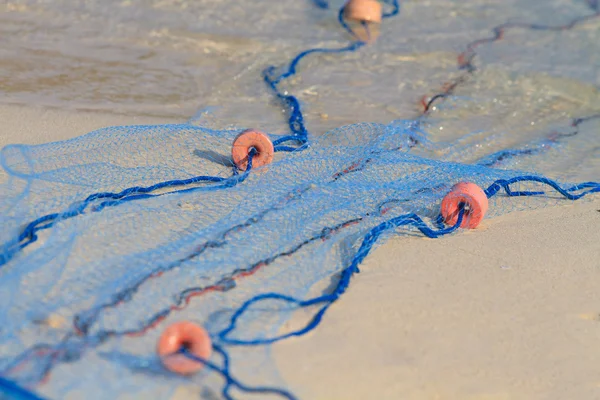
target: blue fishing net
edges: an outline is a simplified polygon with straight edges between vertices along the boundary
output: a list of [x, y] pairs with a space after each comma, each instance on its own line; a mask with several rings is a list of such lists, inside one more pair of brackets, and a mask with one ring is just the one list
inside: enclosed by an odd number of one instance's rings
[[[477, 6], [455, 3], [400, 8], [398, 1], [384, 3], [384, 20], [378, 33], [373, 26], [356, 26], [343, 19], [343, 4], [283, 2], [276, 6], [284, 16], [278, 28], [291, 61], [267, 66], [259, 56], [250, 70], [218, 94], [219, 108], [204, 109], [185, 124], [108, 127], [71, 140], [35, 146], [9, 145], [1, 153], [0, 219], [1, 387], [8, 397], [35, 398], [34, 392], [48, 398], [167, 398], [184, 386], [200, 398], [297, 398], [269, 360], [269, 345], [309, 332], [325, 320], [328, 307], [341, 298], [365, 257], [391, 235], [423, 235], [434, 238], [457, 232], [463, 219], [470, 218], [468, 209], [460, 209], [457, 224], [447, 225], [440, 217], [440, 202], [456, 183], [469, 180], [483, 188], [491, 203], [486, 219], [517, 209], [529, 209], [577, 199], [599, 191], [600, 149], [595, 143], [600, 125], [599, 52], [585, 51], [598, 46], [598, 2], [513, 2]], [[165, 370], [155, 352], [158, 336], [169, 323], [187, 319], [206, 328], [213, 342], [213, 357], [202, 361], [183, 349], [184, 355], [206, 365], [202, 373], [186, 378]], [[233, 139], [247, 126], [267, 131], [276, 148], [275, 160], [267, 166], [252, 168], [253, 150], [246, 171], [237, 170], [230, 158]], [[305, 50], [286, 35], [285, 21], [293, 32], [298, 11], [302, 22], [315, 24], [315, 30], [302, 28], [308, 42], [336, 34], [336, 43], [320, 43]], [[220, 17], [226, 20], [256, 6], [258, 15], [269, 14], [265, 5], [243, 4]], [[356, 29], [379, 37], [367, 45]], [[302, 314], [299, 325], [285, 325], [293, 313]], [[269, 35], [259, 23], [252, 35]], [[335, 72], [323, 82], [322, 70]]]

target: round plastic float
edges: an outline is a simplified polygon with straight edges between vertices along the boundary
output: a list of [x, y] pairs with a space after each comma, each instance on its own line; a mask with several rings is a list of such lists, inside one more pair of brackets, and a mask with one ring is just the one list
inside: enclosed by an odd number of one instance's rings
[[157, 344], [157, 352], [164, 366], [171, 371], [183, 375], [191, 375], [201, 370], [204, 366], [204, 364], [188, 357], [179, 351], [184, 348], [196, 357], [206, 360], [210, 358], [212, 351], [212, 343], [208, 334], [204, 328], [193, 323], [184, 321], [173, 324], [167, 327], [160, 337]]
[[253, 147], [257, 152], [252, 158], [252, 167], [254, 168], [266, 165], [272, 162], [274, 153], [274, 147], [268, 136], [261, 132], [253, 130], [246, 130], [239, 134], [234, 140], [232, 148], [232, 159], [237, 168], [244, 171], [247, 169], [248, 161], [248, 155]]
[[453, 186], [450, 192], [444, 198], [441, 205], [441, 214], [447, 224], [454, 225], [457, 223], [458, 219], [460, 204], [464, 204], [464, 213], [460, 228], [466, 228], [473, 229], [477, 227], [483, 219], [488, 209], [488, 199], [482, 188], [475, 184], [470, 182], [462, 182]]

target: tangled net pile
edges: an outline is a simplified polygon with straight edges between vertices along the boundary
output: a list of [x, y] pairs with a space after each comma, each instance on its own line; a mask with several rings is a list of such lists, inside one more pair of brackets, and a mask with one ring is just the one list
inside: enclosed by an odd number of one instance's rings
[[[458, 69], [439, 92], [423, 97], [420, 116], [387, 124], [361, 123], [333, 129], [322, 135], [312, 134], [302, 111], [305, 104], [288, 92], [287, 79], [301, 72], [303, 62], [329, 52], [342, 65], [345, 56], [375, 50], [357, 37], [340, 9], [339, 20], [352, 39], [346, 46], [303, 50], [289, 64], [265, 68], [262, 79], [286, 111], [289, 133], [270, 136], [277, 152], [273, 164], [253, 169], [251, 152], [247, 171], [239, 171], [227, 157], [239, 129], [204, 128], [193, 121], [180, 125], [124, 126], [102, 129], [69, 141], [36, 146], [10, 145], [2, 150], [1, 161], [6, 177], [0, 191], [0, 281], [2, 301], [0, 340], [0, 391], [15, 398], [63, 398], [69, 395], [87, 398], [166, 397], [182, 384], [199, 386], [203, 397], [233, 399], [259, 394], [259, 398], [295, 398], [269, 362], [268, 345], [316, 329], [330, 306], [340, 299], [368, 253], [390, 235], [415, 234], [436, 238], [456, 231], [468, 214], [461, 209], [457, 224], [446, 225], [440, 217], [440, 202], [456, 182], [467, 181], [480, 185], [489, 199], [491, 217], [519, 208], [533, 208], [600, 192], [600, 184], [593, 179], [598, 173], [599, 149], [589, 147], [600, 128], [600, 95], [592, 89], [589, 102], [577, 102], [577, 109], [532, 109], [530, 126], [489, 127], [490, 109], [502, 115], [516, 108], [490, 99], [488, 75], [500, 72], [476, 66], [477, 56], [515, 29], [529, 34], [554, 35], [553, 40], [597, 22], [600, 16], [598, 1], [579, 2], [567, 21], [551, 25], [508, 22], [492, 28], [490, 37], [470, 42], [458, 58]], [[213, 343], [213, 354], [202, 373], [184, 378], [166, 370], [154, 352], [156, 341], [167, 322], [187, 319], [207, 328]], [[397, 0], [387, 0], [382, 29], [401, 13]], [[282, 328], [294, 311], [303, 309], [309, 317], [299, 326]], [[436, 135], [442, 128], [451, 135], [446, 141]], [[319, 1], [312, 6], [327, 9], [330, 3]], [[592, 28], [590, 41], [600, 39]]]

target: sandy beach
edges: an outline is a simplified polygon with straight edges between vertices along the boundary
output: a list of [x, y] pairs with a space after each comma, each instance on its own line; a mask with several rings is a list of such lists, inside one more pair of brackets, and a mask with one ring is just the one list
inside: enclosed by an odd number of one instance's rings
[[[598, 296], [600, 240], [597, 227], [600, 220], [600, 195], [578, 203], [566, 201], [557, 206], [534, 211], [517, 212], [486, 220], [481, 228], [436, 240], [413, 237], [394, 237], [370, 255], [353, 281], [347, 294], [330, 309], [320, 327], [306, 338], [288, 340], [273, 347], [273, 356], [282, 376], [302, 398], [322, 400], [395, 399], [600, 399], [600, 377], [597, 366], [600, 350], [597, 344], [600, 324]], [[1, 106], [0, 147], [10, 143], [34, 144], [71, 138], [105, 126], [124, 124], [169, 123], [165, 119], [8, 106]]]
[[467, 399], [471, 400], [538, 399], [600, 399], [600, 378], [596, 366], [600, 351], [596, 344], [600, 326], [598, 295], [600, 240], [597, 229], [600, 218], [600, 198], [589, 202], [564, 205], [531, 212], [516, 212], [486, 221], [485, 227], [440, 239], [396, 237], [375, 251], [366, 261], [347, 294], [330, 310], [322, 326], [311, 337], [285, 342], [275, 348], [276, 359], [283, 376], [309, 399]]

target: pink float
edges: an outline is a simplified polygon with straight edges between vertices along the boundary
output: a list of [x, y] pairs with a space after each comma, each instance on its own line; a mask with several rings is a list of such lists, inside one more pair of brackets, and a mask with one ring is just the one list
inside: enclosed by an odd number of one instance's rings
[[447, 224], [454, 225], [458, 222], [459, 208], [462, 202], [464, 205], [464, 214], [460, 227], [465, 228], [473, 229], [477, 227], [483, 219], [488, 209], [488, 198], [482, 188], [475, 184], [470, 182], [462, 182], [453, 186], [450, 192], [444, 198], [441, 205], [441, 214]]
[[232, 151], [232, 158], [235, 165], [241, 170], [246, 170], [248, 163], [248, 155], [253, 147], [257, 152], [252, 159], [252, 167], [254, 168], [266, 165], [272, 162], [274, 153], [274, 147], [270, 139], [264, 133], [253, 130], [246, 130], [238, 135], [233, 142]]
[[157, 346], [157, 352], [164, 366], [171, 371], [183, 375], [190, 375], [199, 371], [204, 367], [203, 363], [194, 360], [179, 352], [183, 347], [196, 357], [206, 360], [210, 358], [212, 351], [212, 343], [208, 334], [205, 329], [191, 322], [184, 321], [173, 324], [166, 328], [160, 337]]

